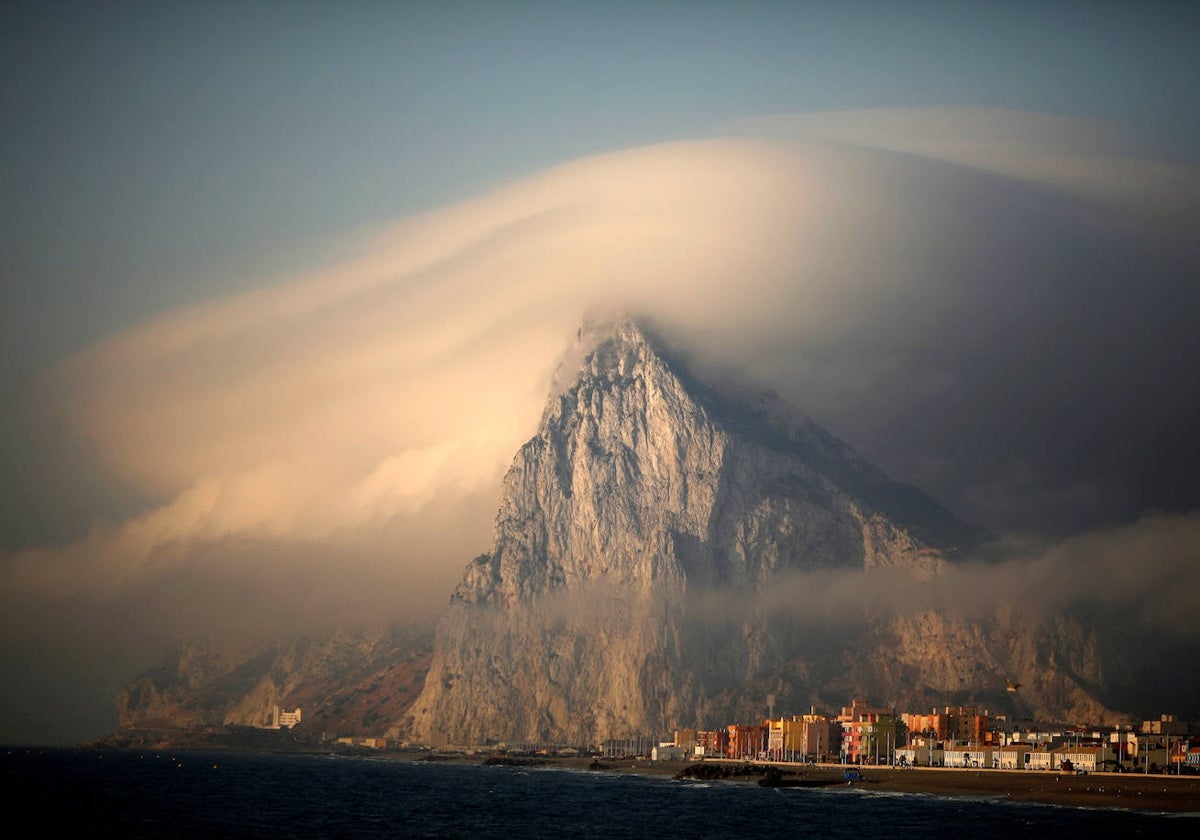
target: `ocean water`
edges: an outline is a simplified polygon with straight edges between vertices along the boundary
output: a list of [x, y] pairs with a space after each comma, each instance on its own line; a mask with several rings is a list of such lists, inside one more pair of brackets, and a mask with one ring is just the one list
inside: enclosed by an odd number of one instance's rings
[[1094, 810], [1023, 804], [1002, 801], [868, 792], [858, 788], [768, 789], [737, 782], [683, 782], [662, 778], [537, 768], [492, 767], [335, 756], [5, 748], [0, 753], [0, 783], [8, 801], [8, 823], [32, 815], [38, 833], [78, 837], [329, 837], [614, 838], [781, 837], [861, 838], [954, 837], [1196, 837], [1200, 818], [1113, 810]]

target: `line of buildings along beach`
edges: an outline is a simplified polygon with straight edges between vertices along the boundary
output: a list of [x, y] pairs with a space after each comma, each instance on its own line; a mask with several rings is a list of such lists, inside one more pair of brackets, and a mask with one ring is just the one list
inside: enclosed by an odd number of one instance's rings
[[[708, 758], [962, 768], [1046, 770], [1084, 772], [1111, 771], [1169, 773], [1200, 772], [1200, 727], [1165, 715], [1141, 724], [1109, 727], [1051, 725], [1032, 722], [1017, 726], [1004, 716], [991, 717], [974, 706], [945, 707], [927, 714], [897, 713], [894, 706], [877, 707], [857, 698], [836, 716], [815, 713], [767, 718], [756, 724], [731, 724], [719, 729], [678, 729], [671, 741], [661, 741], [650, 751], [652, 759], [677, 761]], [[646, 754], [646, 739], [608, 740], [601, 748], [605, 755]]]

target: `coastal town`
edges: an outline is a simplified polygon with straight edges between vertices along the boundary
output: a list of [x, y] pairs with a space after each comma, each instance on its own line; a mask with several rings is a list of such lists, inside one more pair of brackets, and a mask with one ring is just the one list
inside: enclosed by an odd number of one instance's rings
[[[766, 717], [754, 723], [731, 723], [715, 729], [679, 728], [669, 737], [612, 738], [595, 745], [521, 741], [493, 741], [486, 744], [455, 744], [442, 740], [430, 746], [437, 750], [470, 754], [493, 752], [545, 756], [595, 756], [608, 759], [633, 758], [662, 762], [718, 760], [906, 768], [930, 767], [971, 769], [1049, 771], [1083, 774], [1104, 772], [1179, 775], [1200, 774], [1200, 724], [1165, 715], [1136, 724], [1107, 726], [1054, 724], [1029, 720], [1016, 721], [973, 705], [935, 708], [926, 713], [899, 711], [894, 705], [875, 706], [865, 699], [854, 699], [836, 714], [809, 713]], [[373, 749], [410, 748], [418, 745], [377, 736], [325, 736], [328, 743]], [[281, 721], [301, 721], [301, 709], [283, 713], [276, 709], [268, 728], [281, 728]]]
[[715, 780], [789, 788], [847, 788], [890, 793], [975, 797], [1086, 808], [1116, 808], [1142, 811], [1200, 813], [1200, 725], [1166, 714], [1134, 724], [1107, 726], [1053, 724], [1011, 719], [970, 704], [913, 713], [855, 698], [835, 714], [823, 714], [812, 708], [805, 714], [766, 715], [754, 724], [735, 723], [712, 729], [681, 728], [664, 737], [637, 737], [578, 744], [496, 739], [480, 744], [422, 743], [376, 735], [329, 733], [297, 707], [288, 710], [274, 706], [259, 726], [213, 725], [184, 729], [152, 726], [123, 730], [89, 746], [100, 748], [338, 755], [425, 762], [554, 769], [667, 777], [705, 782]]
[[[926, 713], [900, 712], [893, 706], [873, 706], [865, 699], [855, 699], [836, 715], [819, 714], [813, 709], [807, 714], [768, 718], [751, 725], [737, 723], [713, 730], [677, 729], [672, 740], [661, 742], [650, 751], [653, 758], [679, 760], [714, 757], [746, 760], [902, 767], [937, 767], [1005, 770], [1045, 770], [1076, 772], [1200, 773], [1200, 731], [1197, 726], [1165, 714], [1136, 726], [1049, 725], [1030, 721], [1016, 725], [1003, 715], [994, 716], [975, 706], [942, 707]], [[618, 753], [628, 746], [617, 741], [605, 744], [605, 752]]]

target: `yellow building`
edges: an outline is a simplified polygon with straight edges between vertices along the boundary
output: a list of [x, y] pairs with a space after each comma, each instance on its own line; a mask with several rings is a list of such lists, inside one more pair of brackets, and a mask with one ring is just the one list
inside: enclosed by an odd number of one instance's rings
[[763, 723], [768, 729], [768, 756], [774, 760], [803, 760], [804, 750], [804, 720], [797, 715], [790, 718], [770, 719]]
[[822, 756], [837, 752], [840, 740], [841, 726], [824, 715], [812, 713], [765, 721], [764, 726], [768, 727], [768, 755], [775, 760], [799, 761], [820, 760]]

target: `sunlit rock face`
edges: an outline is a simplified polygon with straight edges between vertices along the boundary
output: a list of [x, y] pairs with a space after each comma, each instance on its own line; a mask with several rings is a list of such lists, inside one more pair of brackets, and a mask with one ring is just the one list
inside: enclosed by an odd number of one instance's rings
[[430, 655], [432, 625], [396, 623], [384, 627], [337, 629], [311, 635], [271, 640], [233, 641], [194, 640], [176, 645], [158, 663], [125, 686], [114, 698], [122, 737], [153, 730], [181, 730], [225, 725], [263, 727], [272, 722], [274, 707], [302, 708], [303, 722], [294, 729], [308, 738], [324, 733], [378, 736], [384, 721], [394, 719], [410, 704], [421, 687]]
[[491, 739], [545, 739], [586, 743], [611, 737], [664, 732], [677, 725], [719, 724], [762, 716], [763, 691], [782, 691], [806, 710], [830, 664], [830, 635], [861, 633], [855, 622], [818, 627], [804, 618], [825, 593], [805, 590], [806, 575], [889, 569], [921, 580], [932, 576], [974, 532], [920, 492], [893, 482], [828, 433], [769, 395], [739, 393], [696, 382], [642, 324], [624, 321], [580, 331], [576, 371], [562, 370], [536, 435], [521, 448], [505, 478], [491, 550], [469, 564], [439, 628], [433, 661], [423, 693], [398, 729], [425, 740], [479, 743]]

